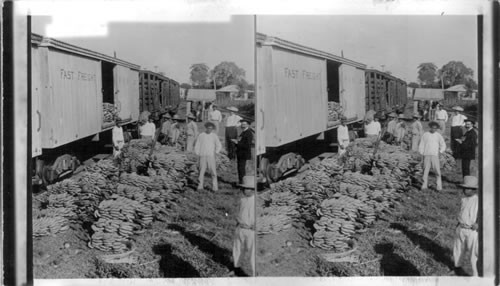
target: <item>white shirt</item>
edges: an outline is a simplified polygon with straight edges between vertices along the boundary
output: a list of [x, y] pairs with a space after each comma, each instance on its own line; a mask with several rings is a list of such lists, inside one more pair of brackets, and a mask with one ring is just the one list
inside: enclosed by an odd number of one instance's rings
[[394, 132], [395, 133], [393, 133], [396, 138], [397, 141], [401, 141], [404, 137], [406, 133], [406, 124], [403, 122], [398, 122], [396, 125]]
[[206, 132], [202, 132], [198, 137], [195, 144], [194, 150], [196, 155], [203, 156], [215, 156], [215, 154], [220, 152], [222, 148], [222, 146], [218, 136], [214, 133], [207, 134]]
[[155, 134], [156, 129], [155, 124], [151, 122], [147, 122], [142, 126], [140, 128], [140, 135], [143, 136], [154, 136]]
[[451, 125], [452, 127], [459, 126], [464, 126], [465, 124], [465, 122], [464, 122], [467, 118], [467, 117], [461, 114], [457, 114], [459, 115], [454, 115], [450, 118], [452, 119]]
[[115, 126], [112, 130], [112, 141], [114, 145], [117, 145], [119, 141], [124, 142], [124, 138], [123, 129], [124, 128]]
[[226, 120], [226, 127], [239, 127], [241, 125], [240, 120], [242, 120], [242, 119], [239, 115], [233, 114], [235, 115], [230, 115]]
[[337, 140], [340, 145], [344, 146], [348, 145], [349, 141], [349, 137], [348, 128], [347, 126], [339, 125], [337, 129]]
[[433, 133], [427, 132], [425, 132], [422, 137], [419, 146], [419, 153], [425, 156], [428, 155], [438, 156], [440, 154], [438, 153], [443, 153], [446, 149], [446, 145], [444, 140], [442, 136], [437, 132]]
[[476, 223], [478, 210], [478, 197], [475, 193], [473, 196], [467, 197], [462, 198], [461, 201], [460, 212], [458, 216], [458, 221], [469, 226], [471, 226]]
[[214, 111], [210, 113], [210, 120], [212, 121], [216, 121], [221, 122], [222, 120], [222, 115], [220, 111], [218, 110], [214, 110]]
[[390, 134], [394, 135], [397, 123], [397, 120], [393, 120], [389, 121], [389, 122], [387, 126], [387, 132]]
[[365, 124], [364, 126], [365, 134], [368, 135], [376, 135], [378, 136], [381, 130], [381, 126], [379, 122], [372, 121], [368, 124]]
[[437, 120], [442, 120], [447, 121], [448, 119], [448, 115], [447, 111], [440, 109], [442, 110], [436, 110], [435, 115]]
[[255, 196], [253, 195], [249, 197], [245, 196], [244, 196], [240, 199], [240, 203], [238, 212], [236, 220], [241, 224], [248, 226], [253, 226], [255, 222]]

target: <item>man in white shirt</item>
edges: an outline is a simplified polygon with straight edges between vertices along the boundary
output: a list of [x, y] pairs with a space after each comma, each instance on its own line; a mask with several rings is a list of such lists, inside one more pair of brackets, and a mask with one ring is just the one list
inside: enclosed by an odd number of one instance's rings
[[379, 135], [381, 131], [381, 128], [380, 123], [376, 122], [371, 118], [367, 118], [366, 122], [364, 126], [365, 137], [373, 139], [376, 139]]
[[121, 122], [121, 118], [117, 117], [115, 120], [115, 125], [112, 130], [113, 153], [113, 155], [116, 158], [121, 152], [122, 147], [123, 149], [124, 143], [124, 137], [123, 130], [120, 123]]
[[226, 148], [228, 152], [228, 155], [229, 159], [234, 159], [236, 155], [236, 147], [232, 140], [237, 138], [238, 137], [238, 133], [237, 128], [241, 125], [240, 120], [242, 120], [242, 118], [238, 115], [234, 113], [239, 111], [236, 107], [229, 107], [226, 109], [230, 110], [230, 114], [226, 119], [225, 130], [225, 134]]
[[446, 134], [445, 133], [446, 122], [448, 121], [448, 112], [442, 109], [440, 104], [437, 104], [435, 114], [436, 120], [440, 127], [440, 131], [438, 131], [442, 134]]
[[221, 120], [222, 122], [222, 116], [221, 112], [217, 109], [216, 105], [212, 105], [213, 107], [213, 111], [209, 113], [209, 121], [214, 124], [214, 132], [216, 135], [219, 131], [220, 125], [219, 127]]
[[198, 190], [202, 190], [204, 185], [203, 183], [206, 170], [208, 169], [212, 176], [212, 181], [213, 191], [218, 191], [218, 187], [216, 167], [215, 155], [221, 152], [222, 146], [218, 137], [213, 131], [215, 127], [213, 123], [207, 122], [205, 125], [206, 130], [198, 136], [194, 148], [195, 154], [199, 156], [200, 170], [199, 179]]
[[437, 191], [442, 191], [442, 181], [441, 177], [439, 157], [439, 153], [444, 153], [446, 149], [446, 145], [444, 140], [440, 133], [436, 132], [439, 128], [439, 124], [433, 121], [429, 123], [430, 131], [424, 133], [421, 139], [419, 146], [419, 152], [424, 158], [424, 169], [422, 190], [428, 189], [428, 177], [430, 169], [432, 168], [435, 170], [437, 177]]
[[456, 107], [453, 107], [454, 113], [451, 118], [451, 125], [450, 136], [451, 138], [450, 143], [450, 147], [453, 153], [454, 158], [459, 158], [460, 152], [459, 147], [460, 149], [460, 145], [456, 140], [456, 139], [460, 139], [463, 135], [464, 131], [465, 121], [468, 118], [459, 112], [463, 112], [463, 108], [458, 106], [454, 106]]
[[338, 150], [338, 154], [341, 155], [345, 153], [347, 148], [349, 144], [349, 132], [348, 128], [346, 124], [346, 117], [341, 117], [341, 124], [337, 129], [337, 134]]
[[155, 124], [153, 122], [153, 118], [151, 115], [149, 118], [149, 121], [145, 123], [145, 124], [139, 127], [140, 135], [141, 135], [141, 139], [147, 139], [151, 140], [154, 138], [156, 130]]

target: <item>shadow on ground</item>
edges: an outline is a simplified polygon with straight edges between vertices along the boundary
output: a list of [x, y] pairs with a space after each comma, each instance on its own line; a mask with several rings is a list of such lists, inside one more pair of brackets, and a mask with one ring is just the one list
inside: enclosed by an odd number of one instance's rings
[[173, 247], [169, 244], [162, 244], [153, 247], [154, 253], [161, 256], [160, 265], [160, 270], [164, 277], [170, 277], [168, 278], [179, 277], [185, 278], [192, 277], [201, 277], [200, 273], [196, 269], [196, 268], [173, 253]]
[[450, 269], [453, 268], [453, 263], [451, 259], [452, 254], [450, 249], [445, 248], [428, 238], [415, 232], [408, 230], [408, 227], [403, 225], [399, 223], [392, 223], [389, 227], [402, 231], [414, 244], [419, 246], [423, 250], [432, 255], [435, 260], [449, 267]]
[[383, 255], [383, 256], [380, 262], [380, 272], [385, 276], [420, 276], [420, 272], [418, 270], [413, 264], [394, 252], [394, 245], [391, 243], [382, 243], [375, 245], [374, 249], [378, 253]]

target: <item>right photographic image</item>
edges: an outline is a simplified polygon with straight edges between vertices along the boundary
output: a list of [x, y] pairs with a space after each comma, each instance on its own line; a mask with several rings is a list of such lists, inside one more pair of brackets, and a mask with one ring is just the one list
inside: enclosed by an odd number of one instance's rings
[[256, 242], [256, 276], [481, 276], [481, 218], [480, 189], [481, 163], [479, 159], [481, 111], [480, 36], [481, 18], [475, 15], [451, 16], [361, 15], [275, 16], [256, 16], [256, 148], [257, 159]]

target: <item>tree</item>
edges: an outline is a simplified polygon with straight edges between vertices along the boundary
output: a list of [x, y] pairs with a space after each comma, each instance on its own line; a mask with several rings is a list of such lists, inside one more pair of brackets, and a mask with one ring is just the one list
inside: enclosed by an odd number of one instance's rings
[[477, 85], [472, 78], [474, 73], [472, 69], [467, 67], [460, 61], [451, 61], [446, 64], [438, 71], [438, 75], [440, 79], [442, 78], [443, 83], [445, 87], [449, 87], [460, 84], [463, 84], [471, 86]]
[[418, 69], [418, 79], [422, 86], [431, 86], [435, 83], [436, 79], [437, 66], [434, 63], [428, 62], [424, 63], [422, 63], [417, 67]]
[[233, 62], [228, 62], [224, 61], [217, 65], [213, 69], [210, 73], [210, 77], [211, 81], [215, 81], [215, 83], [218, 88], [233, 84], [237, 85], [242, 86], [246, 84], [246, 82], [244, 78], [246, 73], [244, 69], [240, 68]]
[[413, 88], [418, 88], [419, 86], [419, 84], [414, 82], [410, 82], [408, 85], [408, 87]]
[[190, 79], [193, 87], [202, 88], [206, 86], [210, 68], [206, 64], [202, 63], [197, 63], [199, 64], [195, 64], [191, 65], [190, 70]]

